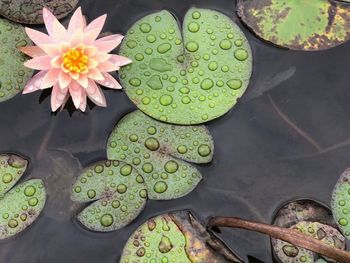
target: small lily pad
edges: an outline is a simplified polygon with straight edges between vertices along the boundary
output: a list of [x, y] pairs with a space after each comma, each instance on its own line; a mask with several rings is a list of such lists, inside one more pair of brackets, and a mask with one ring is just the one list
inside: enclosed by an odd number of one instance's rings
[[60, 19], [68, 15], [75, 8], [79, 1], [77, 0], [49, 0], [51, 1], [43, 0], [10, 0], [12, 1], [4, 0], [0, 0], [0, 14], [5, 17], [13, 21], [21, 23], [30, 24], [43, 24], [43, 18], [42, 11], [44, 7], [48, 8], [58, 19]]
[[257, 35], [261, 38], [280, 46], [295, 50], [300, 50], [313, 51], [327, 49], [334, 47], [343, 43], [350, 38], [350, 5], [338, 1], [322, 0], [302, 1], [280, 0], [238, 0], [237, 5], [238, 14], [245, 24]]
[[333, 191], [331, 205], [333, 214], [336, 221], [340, 229], [347, 239], [350, 239], [350, 213], [349, 215], [350, 207], [350, 169], [346, 169], [340, 177]]
[[82, 202], [88, 202], [95, 201], [81, 212], [78, 216], [78, 220], [86, 227], [91, 230], [103, 232], [113, 231], [125, 226], [135, 219], [144, 208], [147, 200], [147, 192], [144, 180], [131, 165], [115, 160], [113, 161], [106, 161], [98, 162], [86, 168], [83, 172], [77, 179], [73, 186], [71, 196], [73, 201]]
[[28, 161], [21, 157], [17, 155], [13, 154], [1, 154], [0, 157], [0, 198], [14, 186], [22, 176], [26, 170], [27, 169]]
[[223, 242], [207, 231], [205, 227], [194, 218], [192, 214], [186, 211], [165, 214], [151, 219], [138, 228], [129, 239], [123, 251], [120, 263], [126, 263], [131, 262], [140, 263], [147, 259], [147, 262], [174, 262], [189, 263], [193, 262], [200, 263], [223, 263], [228, 262], [235, 263], [241, 263], [243, 262], [237, 255], [227, 248]]
[[13, 188], [13, 189], [6, 193], [4, 197], [0, 201], [0, 240], [8, 238], [17, 234], [22, 231], [34, 222], [37, 218], [43, 209], [45, 204], [46, 198], [46, 194], [44, 185], [42, 181], [38, 179], [34, 179], [23, 183]]
[[221, 116], [231, 109], [246, 90], [252, 71], [252, 53], [248, 41], [238, 26], [229, 18], [221, 13], [207, 9], [191, 8], [185, 16], [182, 32], [176, 19], [166, 10], [149, 15], [141, 19], [130, 28], [121, 46], [120, 54], [133, 59], [133, 63], [121, 69], [120, 77], [127, 94], [138, 107], [148, 115], [162, 121], [177, 124], [197, 124], [206, 122]]
[[23, 26], [8, 21], [4, 19], [0, 19], [0, 67], [0, 102], [10, 99], [23, 90], [24, 86], [31, 77], [34, 70], [26, 68], [23, 64], [27, 59], [25, 55], [17, 49], [19, 48], [31, 44], [31, 40], [27, 37]]
[[[316, 222], [302, 221], [291, 227], [291, 229], [295, 229], [304, 234], [312, 237], [319, 240], [328, 245], [341, 249], [345, 250], [345, 239], [340, 232], [333, 227]], [[279, 262], [286, 263], [314, 263], [316, 259], [314, 253], [305, 249], [296, 247], [286, 242], [279, 240], [273, 239], [272, 244], [274, 249], [274, 253]], [[335, 262], [328, 259], [327, 262]]]
[[207, 129], [203, 126], [176, 126], [159, 122], [147, 116], [140, 111], [135, 111], [124, 117], [118, 124], [109, 137], [107, 147], [107, 155], [109, 160], [123, 160], [136, 168], [143, 177], [148, 190], [148, 198], [158, 200], [167, 200], [181, 197], [192, 191], [200, 181], [202, 177], [199, 171], [193, 166], [184, 161], [196, 163], [207, 163], [211, 161], [213, 156], [214, 147], [212, 139]]

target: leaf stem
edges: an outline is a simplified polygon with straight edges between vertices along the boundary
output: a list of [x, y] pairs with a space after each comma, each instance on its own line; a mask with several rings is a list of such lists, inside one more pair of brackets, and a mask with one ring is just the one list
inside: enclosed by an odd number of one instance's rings
[[292, 244], [296, 246], [310, 250], [314, 252], [335, 260], [341, 263], [350, 263], [350, 253], [345, 251], [328, 245], [314, 238], [301, 233], [296, 230], [292, 229], [284, 228], [242, 219], [235, 217], [214, 217], [208, 221], [209, 226], [224, 227], [237, 228], [244, 229], [257, 232], [268, 235], [274, 238], [282, 240]]

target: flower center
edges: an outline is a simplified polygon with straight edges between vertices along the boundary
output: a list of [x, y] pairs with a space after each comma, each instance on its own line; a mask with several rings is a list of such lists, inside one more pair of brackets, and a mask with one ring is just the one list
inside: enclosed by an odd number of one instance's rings
[[87, 65], [89, 58], [84, 53], [84, 49], [82, 48], [71, 48], [70, 50], [63, 54], [63, 65], [65, 69], [71, 72], [80, 73], [86, 70], [87, 69]]

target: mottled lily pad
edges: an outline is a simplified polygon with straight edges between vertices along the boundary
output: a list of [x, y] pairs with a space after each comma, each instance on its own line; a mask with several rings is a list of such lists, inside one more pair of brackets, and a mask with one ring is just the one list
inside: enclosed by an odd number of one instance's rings
[[304, 50], [311, 51], [327, 49], [341, 44], [350, 38], [350, 6], [347, 4], [331, 0], [294, 1], [288, 0], [238, 0], [237, 4], [238, 14], [246, 25], [252, 29], [258, 36], [277, 45], [295, 50]]
[[0, 198], [5, 195], [5, 193], [9, 191], [18, 181], [24, 173], [27, 167], [28, 163], [28, 161], [21, 157], [17, 155], [13, 154], [1, 154], [0, 157]]
[[[273, 220], [273, 224], [282, 227], [296, 229], [305, 234], [321, 240], [325, 243], [340, 249], [345, 249], [345, 239], [338, 230], [333, 218], [331, 211], [324, 205], [312, 200], [305, 199], [303, 200], [298, 200], [289, 202], [283, 205], [277, 212]], [[274, 256], [278, 263], [313, 263], [320, 256], [306, 249], [300, 248], [286, 242], [277, 239], [271, 238], [271, 242]], [[328, 262], [334, 262], [331, 260], [327, 259]]]
[[242, 263], [243, 261], [228, 248], [223, 242], [207, 231], [205, 227], [193, 217], [191, 213], [185, 211], [173, 213], [165, 214], [151, 219], [137, 229], [129, 239], [123, 251], [120, 263], [142, 263], [147, 257], [147, 262], [174, 262], [189, 263], [193, 262], [200, 263]]
[[163, 11], [146, 16], [134, 24], [127, 33], [120, 50], [120, 54], [134, 60], [132, 64], [122, 68], [120, 77], [127, 94], [136, 105], [149, 116], [165, 122], [185, 125], [203, 123], [221, 116], [231, 109], [247, 88], [252, 69], [252, 56], [250, 47], [243, 33], [231, 19], [220, 13], [212, 10], [192, 8], [186, 13], [182, 33], [176, 20], [168, 11]]
[[22, 231], [34, 222], [37, 218], [43, 209], [45, 204], [46, 198], [46, 194], [43, 182], [38, 179], [33, 179], [19, 185], [15, 187], [11, 190], [5, 194], [5, 195], [0, 201], [0, 240], [8, 238], [17, 234]]
[[34, 70], [26, 68], [23, 64], [27, 59], [25, 55], [17, 49], [32, 43], [25, 33], [24, 29], [21, 25], [10, 22], [4, 19], [0, 19], [0, 67], [0, 103], [14, 97], [17, 93], [21, 92], [27, 82], [31, 77]]
[[104, 232], [113, 231], [125, 226], [135, 219], [144, 208], [147, 200], [147, 192], [144, 180], [131, 165], [116, 160], [114, 161], [106, 161], [98, 162], [86, 168], [83, 172], [77, 179], [73, 186], [71, 197], [73, 201], [82, 202], [88, 202], [95, 201], [78, 215], [78, 220], [86, 227], [91, 230]]
[[[328, 245], [341, 249], [345, 250], [345, 239], [340, 232], [333, 227], [316, 222], [302, 221], [291, 227], [291, 229], [295, 229], [304, 234], [310, 236], [319, 240]], [[305, 249], [296, 247], [286, 242], [279, 240], [273, 239], [272, 244], [274, 249], [274, 253], [279, 262], [286, 263], [314, 263], [316, 260], [316, 255], [310, 251]], [[329, 259], [328, 258], [327, 262], [335, 262]]]
[[346, 169], [340, 177], [333, 191], [331, 205], [333, 214], [336, 221], [340, 229], [347, 239], [350, 239], [350, 212], [349, 214], [350, 208], [350, 169]]
[[107, 155], [109, 160], [122, 160], [134, 166], [144, 178], [147, 186], [149, 199], [166, 200], [178, 198], [187, 194], [193, 190], [202, 178], [200, 172], [193, 166], [184, 161], [196, 163], [207, 163], [211, 161], [213, 156], [214, 147], [212, 139], [207, 129], [203, 126], [176, 126], [159, 122], [147, 116], [140, 111], [136, 111], [129, 114], [121, 120], [113, 131], [108, 140], [107, 149]]
[[12, 1], [4, 0], [0, 0], [0, 15], [4, 16], [9, 19], [16, 22], [28, 24], [42, 24], [43, 20], [42, 11], [44, 7], [48, 8], [58, 19], [60, 19], [68, 15], [75, 8], [79, 1], [77, 0], [29, 0], [10, 0]]

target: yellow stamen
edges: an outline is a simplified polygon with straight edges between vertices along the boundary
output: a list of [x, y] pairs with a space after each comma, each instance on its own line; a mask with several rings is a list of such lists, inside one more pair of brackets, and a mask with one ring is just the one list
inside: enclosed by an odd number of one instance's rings
[[72, 48], [66, 52], [63, 56], [63, 67], [67, 70], [71, 72], [78, 73], [80, 73], [88, 68], [87, 66], [88, 60], [89, 62], [89, 57], [84, 54], [84, 49], [82, 48]]

